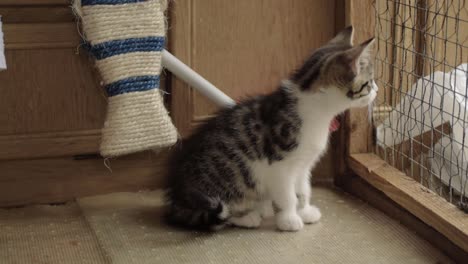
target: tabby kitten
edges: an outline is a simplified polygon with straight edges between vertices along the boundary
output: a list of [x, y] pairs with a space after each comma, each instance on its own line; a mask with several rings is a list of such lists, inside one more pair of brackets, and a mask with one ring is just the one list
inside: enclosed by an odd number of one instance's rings
[[168, 191], [167, 196], [169, 207], [167, 216], [170, 223], [185, 227], [201, 229], [216, 229], [226, 224], [250, 228], [258, 227], [265, 216], [274, 208], [277, 228], [286, 231], [296, 231], [302, 229], [303, 225], [317, 222], [322, 217], [319, 209], [310, 203], [311, 192], [310, 179], [310, 172], [326, 149], [329, 137], [329, 124], [336, 115], [352, 107], [366, 107], [376, 98], [377, 88], [373, 79], [373, 67], [370, 54], [371, 39], [357, 46], [352, 46], [353, 29], [349, 26], [324, 46], [316, 50], [300, 68], [287, 80], [283, 81], [277, 90], [268, 95], [256, 97], [245, 101], [231, 108], [223, 110], [199, 128], [193, 135], [178, 146], [171, 160]]

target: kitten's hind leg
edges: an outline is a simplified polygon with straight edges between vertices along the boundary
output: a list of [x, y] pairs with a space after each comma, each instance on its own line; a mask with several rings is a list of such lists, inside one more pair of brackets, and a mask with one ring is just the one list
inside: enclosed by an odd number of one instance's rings
[[320, 220], [321, 216], [320, 210], [315, 206], [310, 204], [311, 191], [310, 176], [310, 171], [308, 170], [297, 179], [296, 186], [296, 194], [298, 199], [297, 212], [305, 224], [310, 224], [318, 222]]
[[259, 211], [257, 210], [251, 210], [253, 211], [249, 211], [247, 214], [240, 216], [236, 217], [234, 216], [229, 218], [228, 221], [231, 224], [235, 226], [247, 228], [257, 228], [260, 226], [262, 218]]

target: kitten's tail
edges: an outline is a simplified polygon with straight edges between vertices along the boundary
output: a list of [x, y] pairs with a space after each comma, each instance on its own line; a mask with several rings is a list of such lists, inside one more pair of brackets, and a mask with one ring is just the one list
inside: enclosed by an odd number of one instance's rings
[[217, 230], [224, 226], [226, 221], [229, 216], [229, 212], [227, 207], [220, 199], [209, 197], [200, 193], [190, 195], [190, 200], [183, 203], [170, 200], [169, 209], [166, 215], [166, 220], [170, 224], [186, 228], [202, 230]]

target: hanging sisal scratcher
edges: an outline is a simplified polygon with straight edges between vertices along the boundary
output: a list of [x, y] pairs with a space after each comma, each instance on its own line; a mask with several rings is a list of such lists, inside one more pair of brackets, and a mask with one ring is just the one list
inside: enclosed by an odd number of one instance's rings
[[161, 52], [164, 46], [165, 38], [165, 27], [164, 12], [166, 5], [164, 0], [77, 0], [74, 4], [75, 11], [81, 18], [84, 37], [89, 46], [90, 53], [95, 57], [97, 66], [103, 79], [104, 85], [109, 97], [106, 120], [102, 130], [101, 155], [105, 157], [112, 157], [144, 150], [172, 146], [177, 140], [178, 134], [169, 117], [163, 103], [162, 93], [159, 89], [161, 66]]

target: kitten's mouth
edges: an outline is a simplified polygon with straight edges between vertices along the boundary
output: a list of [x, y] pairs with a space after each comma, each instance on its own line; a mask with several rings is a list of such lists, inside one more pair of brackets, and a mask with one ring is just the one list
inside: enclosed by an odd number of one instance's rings
[[[357, 92], [350, 90], [348, 91], [347, 96], [353, 99], [355, 95], [360, 95], [363, 90], [368, 84], [368, 82], [365, 83], [361, 86], [360, 90], [356, 91]], [[362, 97], [363, 96], [359, 96], [358, 98]]]
[[338, 130], [340, 126], [340, 124], [337, 118], [335, 117], [334, 117], [331, 122], [329, 128], [329, 132], [334, 132]]
[[375, 90], [374, 89], [372, 85], [366, 94], [361, 94], [366, 87], [368, 86], [369, 82], [365, 82], [361, 87], [360, 90], [356, 91], [357, 92], [350, 90], [349, 92], [348, 90], [347, 96], [351, 99], [359, 99], [370, 95], [371, 94], [371, 90]]
[[372, 93], [368, 92], [367, 94], [362, 94], [358, 97], [355, 99], [359, 99], [370, 95]]

